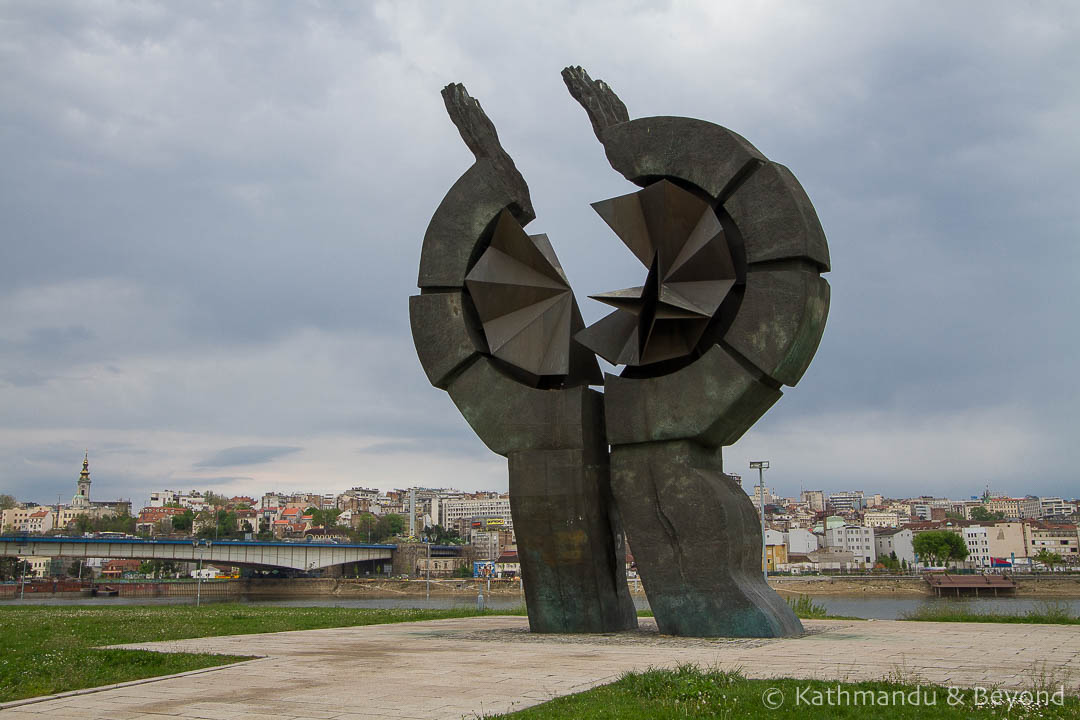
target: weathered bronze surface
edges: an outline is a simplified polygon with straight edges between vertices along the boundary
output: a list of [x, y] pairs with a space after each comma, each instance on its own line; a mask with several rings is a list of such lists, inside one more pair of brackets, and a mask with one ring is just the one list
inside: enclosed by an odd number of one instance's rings
[[544, 235], [527, 235], [522, 227], [534, 217], [528, 187], [501, 146], [493, 124], [461, 85], [450, 85], [442, 92], [449, 113], [477, 160], [454, 185], [433, 216], [424, 239], [418, 283], [423, 293], [410, 298], [410, 319], [418, 355], [432, 385], [445, 389], [470, 425], [491, 450], [508, 458], [512, 511], [531, 629], [536, 632], [610, 632], [636, 627], [637, 620], [626, 582], [624, 537], [611, 494], [602, 395], [587, 386], [602, 381], [595, 356], [571, 337], [585, 327], [579, 310], [552, 247]]
[[[430, 383], [446, 391], [477, 435], [491, 450], [508, 458], [512, 508], [531, 629], [540, 632], [607, 632], [637, 626], [624, 572], [624, 524], [660, 631], [676, 635], [770, 637], [801, 633], [800, 622], [760, 575], [760, 524], [747, 495], [723, 473], [722, 447], [734, 443], [802, 376], [816, 352], [828, 314], [829, 284], [819, 275], [831, 268], [827, 244], [812, 204], [790, 170], [770, 161], [739, 134], [708, 122], [676, 117], [631, 118], [612, 88], [577, 67], [562, 71], [568, 88], [585, 110], [612, 166], [642, 190], [593, 204], [595, 209], [646, 269], [642, 286], [591, 296], [616, 310], [587, 329], [550, 241], [523, 229], [535, 217], [527, 185], [500, 143], [492, 123], [460, 84], [443, 89], [447, 110], [476, 158], [439, 205], [425, 235], [418, 283], [422, 293], [409, 299], [414, 342]], [[624, 370], [601, 377], [593, 351]], [[587, 387], [604, 383], [604, 394]]]
[[[633, 120], [610, 87], [579, 68], [567, 68], [562, 72], [570, 93], [583, 105], [614, 169], [642, 188], [636, 206], [624, 196], [594, 206], [648, 271], [644, 288], [593, 297], [620, 309], [578, 334], [577, 338], [614, 364], [625, 364], [622, 376], [605, 376], [605, 403], [613, 489], [647, 595], [661, 631], [681, 635], [782, 636], [802, 632], [798, 619], [762, 579], [759, 523], [748, 496], [724, 475], [721, 448], [734, 442], [781, 397], [780, 384], [795, 385], [817, 351], [828, 311], [829, 285], [820, 275], [830, 264], [824, 233], [806, 194], [788, 169], [769, 161], [744, 138], [724, 128], [695, 119], [667, 117]], [[691, 302], [665, 302], [665, 286], [678, 293], [667, 295]]]

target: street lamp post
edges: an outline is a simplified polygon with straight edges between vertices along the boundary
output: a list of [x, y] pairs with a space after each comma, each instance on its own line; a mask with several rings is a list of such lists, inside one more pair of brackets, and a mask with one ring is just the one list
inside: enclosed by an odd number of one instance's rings
[[762, 552], [762, 570], [766, 582], [768, 577], [766, 551], [766, 541], [764, 515], [764, 495], [763, 470], [769, 468], [769, 461], [750, 461], [750, 469], [759, 469], [759, 482], [758, 489], [760, 513]]

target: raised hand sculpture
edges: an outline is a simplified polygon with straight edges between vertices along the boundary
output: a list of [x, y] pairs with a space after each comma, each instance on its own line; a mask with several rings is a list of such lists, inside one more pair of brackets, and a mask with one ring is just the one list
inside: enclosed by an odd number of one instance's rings
[[455, 183], [434, 214], [424, 239], [418, 284], [422, 294], [410, 298], [410, 319], [418, 355], [432, 385], [446, 390], [471, 427], [491, 450], [508, 458], [511, 507], [531, 630], [538, 632], [609, 632], [637, 627], [636, 613], [626, 585], [623, 535], [611, 495], [602, 396], [587, 385], [602, 382], [595, 356], [571, 337], [585, 327], [556, 256], [545, 236], [528, 236], [523, 228], [533, 217], [528, 188], [499, 142], [494, 126], [461, 85], [450, 85], [442, 92], [448, 111], [477, 160]]
[[[818, 347], [828, 310], [829, 286], [819, 273], [829, 270], [828, 246], [810, 201], [790, 170], [769, 161], [741, 136], [709, 122], [671, 116], [630, 120], [625, 106], [607, 85], [575, 67], [562, 72], [571, 95], [583, 105], [613, 167], [643, 190], [594, 204], [594, 208], [647, 269], [643, 286], [593, 296], [616, 310], [586, 329], [547, 238], [526, 236], [521, 226], [533, 218], [527, 187], [501, 146], [490, 122], [460, 85], [443, 90], [449, 112], [478, 159], [446, 196], [428, 227], [421, 261], [420, 294], [410, 301], [417, 351], [433, 385], [444, 388], [488, 447], [509, 458], [511, 501], [533, 631], [591, 631], [621, 629], [635, 625], [622, 572], [622, 525], [626, 527], [644, 586], [661, 632], [677, 635], [774, 637], [801, 633], [801, 623], [761, 577], [760, 524], [747, 495], [722, 470], [721, 447], [734, 443], [805, 371]], [[603, 396], [585, 386], [600, 383], [595, 359], [587, 348], [624, 369], [619, 376], [605, 375]]]

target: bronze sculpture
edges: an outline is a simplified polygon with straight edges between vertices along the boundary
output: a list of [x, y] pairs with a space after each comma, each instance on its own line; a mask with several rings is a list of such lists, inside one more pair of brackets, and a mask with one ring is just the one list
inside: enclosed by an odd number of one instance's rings
[[[594, 296], [617, 309], [587, 329], [547, 237], [526, 235], [522, 227], [534, 218], [526, 184], [500, 145], [492, 123], [459, 84], [444, 89], [447, 108], [477, 160], [450, 190], [428, 227], [421, 259], [420, 294], [409, 301], [417, 352], [432, 384], [445, 389], [481, 439], [509, 461], [511, 499], [531, 627], [535, 631], [612, 631], [636, 626], [623, 572], [624, 526], [633, 545], [638, 568], [661, 632], [678, 635], [774, 637], [801, 633], [800, 621], [760, 576], [760, 526], [747, 495], [722, 472], [721, 447], [734, 443], [807, 369], [824, 329], [829, 300], [827, 244], [812, 205], [790, 170], [768, 160], [737, 133], [696, 119], [665, 117], [630, 120], [625, 106], [607, 85], [575, 67], [562, 71], [568, 89], [585, 109], [613, 167], [643, 189], [593, 206], [647, 270], [643, 286]], [[593, 351], [624, 370], [600, 378]], [[587, 386], [603, 383], [603, 395]]]

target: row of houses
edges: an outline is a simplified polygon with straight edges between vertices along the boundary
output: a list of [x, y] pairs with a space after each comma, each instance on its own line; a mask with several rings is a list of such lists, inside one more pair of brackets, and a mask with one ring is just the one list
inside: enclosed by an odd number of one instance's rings
[[770, 571], [792, 571], [855, 570], [897, 564], [902, 568], [916, 568], [919, 564], [914, 548], [914, 539], [919, 533], [931, 530], [945, 530], [957, 533], [964, 539], [969, 555], [963, 566], [979, 569], [1007, 567], [1022, 569], [1034, 567], [1034, 559], [1042, 551], [1059, 555], [1064, 566], [1080, 566], [1080, 534], [1075, 524], [1055, 524], [1031, 520], [1011, 522], [979, 523], [970, 521], [920, 522], [900, 527], [871, 527], [847, 523], [838, 517], [830, 517], [816, 529], [765, 530], [766, 562]]

